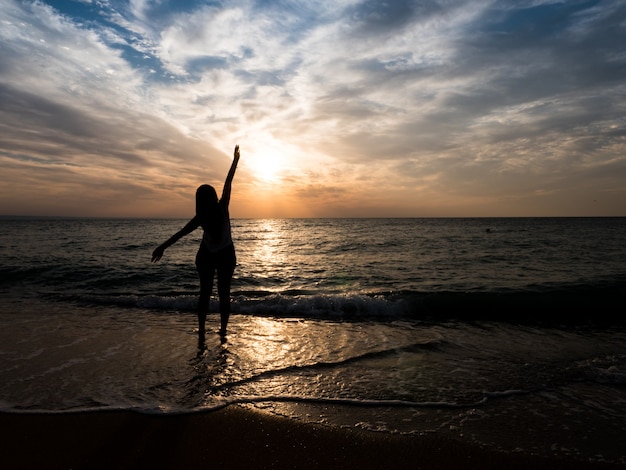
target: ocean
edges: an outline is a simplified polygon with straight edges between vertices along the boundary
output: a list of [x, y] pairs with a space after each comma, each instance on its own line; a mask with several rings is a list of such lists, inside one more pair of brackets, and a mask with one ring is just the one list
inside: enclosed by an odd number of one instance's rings
[[145, 413], [199, 413], [234, 405], [257, 408], [300, 421], [410, 435], [433, 433], [504, 452], [559, 456], [588, 461], [626, 463], [626, 218], [281, 219], [233, 219], [232, 224], [238, 262], [232, 289], [232, 314], [227, 342], [220, 342], [218, 314], [208, 317], [206, 344], [198, 344], [195, 310], [198, 282], [193, 260], [202, 234], [200, 229], [168, 249], [160, 263], [150, 263], [151, 251], [184, 225], [187, 220], [171, 220], [3, 217], [0, 222], [0, 411], [16, 413], [66, 413], [96, 410], [134, 410]]

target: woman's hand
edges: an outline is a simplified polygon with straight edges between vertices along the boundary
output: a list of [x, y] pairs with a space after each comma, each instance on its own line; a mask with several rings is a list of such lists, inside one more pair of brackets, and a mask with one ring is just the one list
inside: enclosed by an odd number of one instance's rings
[[152, 256], [152, 262], [156, 262], [160, 260], [162, 257], [164, 253], [165, 248], [161, 245], [160, 245], [153, 251]]
[[236, 145], [234, 151], [234, 161], [237, 162], [238, 162], [239, 158], [240, 158], [239, 145]]

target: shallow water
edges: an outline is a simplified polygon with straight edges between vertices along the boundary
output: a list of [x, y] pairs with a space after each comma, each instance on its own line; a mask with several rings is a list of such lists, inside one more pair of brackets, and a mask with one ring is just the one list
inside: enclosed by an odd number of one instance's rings
[[[209, 336], [204, 347], [199, 349], [192, 314], [137, 312], [131, 322], [126, 311], [100, 307], [23, 315], [19, 323], [11, 313], [0, 316], [2, 337], [0, 388], [3, 410], [44, 410], [133, 409], [162, 413], [201, 411], [236, 403], [253, 405], [293, 419], [388, 432], [445, 434], [508, 451], [574, 455], [580, 458], [626, 462], [620, 437], [626, 430], [626, 357], [623, 346], [626, 336], [624, 330], [601, 331], [457, 323], [421, 325], [410, 322], [339, 322], [324, 320], [302, 320], [234, 315], [228, 340], [223, 344], [216, 333]], [[210, 318], [210, 328], [217, 331], [217, 318]]]

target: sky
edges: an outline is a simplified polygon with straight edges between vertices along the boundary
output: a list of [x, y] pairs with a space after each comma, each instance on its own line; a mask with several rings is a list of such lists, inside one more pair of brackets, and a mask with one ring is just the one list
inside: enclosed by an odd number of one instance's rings
[[127, 217], [193, 217], [195, 188], [208, 182], [220, 192], [237, 143], [242, 157], [233, 183], [230, 217], [489, 217], [530, 216], [626, 216], [626, 2], [619, 0], [593, 1], [491, 0], [299, 0], [289, 1], [112, 0], [0, 1], [0, 215], [28, 215]]

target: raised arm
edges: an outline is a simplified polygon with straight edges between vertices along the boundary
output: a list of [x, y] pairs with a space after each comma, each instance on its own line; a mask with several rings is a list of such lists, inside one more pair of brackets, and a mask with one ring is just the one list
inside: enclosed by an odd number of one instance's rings
[[200, 223], [198, 217], [196, 216], [189, 221], [182, 229], [177, 232], [165, 242], [157, 247], [152, 254], [152, 262], [156, 262], [160, 260], [164, 253], [165, 249], [177, 242], [178, 240], [187, 235], [199, 227]]
[[232, 182], [237, 166], [240, 156], [239, 147], [240, 146], [236, 145], [234, 151], [234, 156], [233, 161], [227, 176], [225, 182], [220, 203], [228, 207], [230, 199], [231, 194]]

